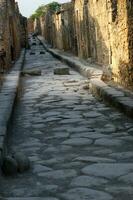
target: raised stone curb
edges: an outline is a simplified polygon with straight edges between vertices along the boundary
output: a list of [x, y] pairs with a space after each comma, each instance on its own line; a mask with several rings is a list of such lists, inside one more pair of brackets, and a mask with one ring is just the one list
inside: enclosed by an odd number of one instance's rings
[[77, 71], [84, 76], [90, 79], [90, 90], [96, 97], [100, 98], [104, 101], [108, 103], [113, 106], [114, 106], [125, 114], [130, 117], [133, 117], [133, 99], [131, 96], [125, 95], [124, 89], [121, 91], [112, 87], [108, 86], [106, 83], [101, 80], [102, 72], [103, 74], [102, 70], [97, 67], [97, 65], [93, 65], [88, 63], [87, 65], [82, 63], [78, 58], [76, 60], [76, 57], [69, 57], [69, 55], [63, 55], [66, 53], [61, 53], [61, 51], [56, 49], [48, 48], [42, 36], [38, 36], [38, 38], [42, 43], [45, 49], [55, 57], [66, 63]]
[[6, 134], [8, 125], [12, 112], [16, 95], [17, 94], [17, 90], [19, 83], [20, 75], [21, 71], [24, 61], [25, 53], [25, 49], [23, 49], [19, 58], [14, 65], [11, 71], [6, 75], [2, 88], [0, 92], [0, 165], [2, 164], [3, 156], [6, 152], [6, 141], [5, 143], [6, 138]]
[[133, 117], [133, 100], [130, 96], [126, 96], [125, 93], [114, 88], [110, 87], [102, 81], [99, 79], [91, 79], [90, 84], [90, 89], [93, 94], [98, 97], [99, 97], [110, 104], [110, 105], [114, 106], [120, 110], [120, 111], [124, 112], [127, 116], [132, 117]]

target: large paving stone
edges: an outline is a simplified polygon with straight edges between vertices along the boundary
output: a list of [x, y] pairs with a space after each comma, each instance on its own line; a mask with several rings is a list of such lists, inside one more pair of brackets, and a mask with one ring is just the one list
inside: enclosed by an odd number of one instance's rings
[[133, 173], [129, 173], [129, 174], [122, 176], [119, 178], [119, 181], [125, 182], [132, 185], [133, 183]]
[[117, 194], [119, 198], [116, 199], [121, 200], [126, 200], [124, 199], [132, 200], [133, 194], [133, 186], [131, 185], [119, 185], [116, 183], [117, 184], [110, 185], [105, 188], [105, 191], [109, 192], [110, 193], [111, 193], [116, 196]]
[[82, 132], [84, 133], [80, 132], [82, 133], [73, 134], [72, 133], [71, 138], [77, 138], [79, 137], [82, 138], [80, 137], [85, 138], [95, 139], [107, 137], [109, 136], [104, 134], [93, 132], [88, 132], [90, 131], [86, 132]]
[[111, 200], [113, 199], [112, 196], [107, 193], [104, 192], [91, 189], [84, 188], [80, 187], [82, 188], [79, 187], [79, 188], [72, 189], [61, 195], [61, 197], [62, 197], [66, 200]]
[[108, 146], [119, 146], [123, 144], [123, 141], [118, 139], [108, 138], [99, 138], [101, 139], [97, 139], [95, 142], [95, 145]]
[[88, 176], [80, 176], [75, 178], [74, 178], [71, 183], [71, 186], [76, 187], [87, 187], [98, 186], [102, 186], [100, 185], [105, 184], [109, 181], [103, 178], [100, 178]]
[[62, 144], [66, 145], [79, 146], [88, 145], [92, 144], [92, 140], [91, 139], [81, 138], [71, 138], [73, 139], [69, 139], [63, 142]]
[[59, 200], [59, 199], [51, 197], [13, 197], [9, 198], [5, 198], [4, 200]]
[[79, 161], [88, 162], [104, 163], [110, 163], [115, 162], [115, 160], [103, 157], [89, 156], [83, 156], [81, 157], [77, 157], [75, 160]]
[[70, 73], [69, 72], [69, 68], [65, 67], [61, 67], [63, 68], [58, 68], [54, 69], [54, 74], [57, 75], [69, 75]]
[[71, 169], [68, 169], [64, 170], [55, 170], [50, 172], [38, 173], [39, 176], [48, 178], [53, 179], [64, 179], [72, 177], [74, 177], [78, 174], [77, 173], [75, 170]]
[[118, 160], [118, 159], [122, 159], [120, 160], [125, 159], [133, 158], [133, 151], [129, 151], [127, 152], [117, 152], [109, 154], [109, 156]]
[[85, 174], [93, 176], [108, 178], [110, 179], [117, 178], [123, 175], [128, 174], [128, 173], [133, 172], [133, 164], [129, 163], [99, 163], [97, 164], [89, 165], [82, 169], [82, 172]]
[[34, 173], [38, 173], [42, 172], [51, 171], [52, 169], [48, 167], [38, 164], [34, 166], [34, 170], [33, 171]]
[[103, 115], [100, 113], [92, 111], [94, 112], [89, 111], [91, 112], [85, 113], [83, 115], [84, 117], [89, 118], [94, 118], [101, 117]]

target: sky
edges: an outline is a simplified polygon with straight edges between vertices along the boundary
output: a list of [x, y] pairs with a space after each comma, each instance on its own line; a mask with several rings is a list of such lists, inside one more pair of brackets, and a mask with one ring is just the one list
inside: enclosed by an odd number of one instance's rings
[[34, 13], [34, 12], [40, 5], [49, 3], [53, 1], [55, 1], [61, 3], [69, 2], [71, 0], [15, 0], [18, 2], [20, 11], [23, 16], [28, 17]]

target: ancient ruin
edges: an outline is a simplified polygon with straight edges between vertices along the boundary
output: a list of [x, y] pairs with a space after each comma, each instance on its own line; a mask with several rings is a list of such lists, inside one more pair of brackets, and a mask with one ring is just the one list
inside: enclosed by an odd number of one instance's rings
[[26, 47], [27, 35], [27, 19], [20, 14], [17, 2], [14, 1], [16, 0], [0, 0], [0, 45], [0, 54], [1, 72], [3, 71], [7, 71], [12, 64], [12, 62], [16, 60], [20, 54], [21, 49], [22, 47]]
[[[49, 9], [39, 18], [35, 20], [40, 21], [38, 29], [41, 29], [40, 33], [44, 36], [45, 40], [49, 43], [55, 48], [61, 49], [67, 51], [73, 52], [81, 58], [87, 59], [92, 62], [96, 63], [101, 66], [104, 70], [103, 75], [103, 79], [108, 80], [112, 80], [122, 85], [132, 87], [133, 85], [133, 44], [132, 40], [133, 24], [133, 4], [131, 0], [104, 0], [106, 1], [98, 0], [73, 0], [69, 3], [61, 4], [59, 11], [53, 12]], [[36, 30], [37, 23], [34, 22], [34, 30]]]
[[[57, 0], [57, 2], [49, 0], [0, 0], [0, 200], [133, 200], [133, 5], [132, 0], [68, 0]], [[39, 5], [40, 1], [45, 4]]]

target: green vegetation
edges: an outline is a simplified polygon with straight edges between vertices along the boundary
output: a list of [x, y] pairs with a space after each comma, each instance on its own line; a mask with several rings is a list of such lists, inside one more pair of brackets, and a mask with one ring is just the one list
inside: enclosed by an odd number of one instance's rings
[[54, 12], [53, 13], [58, 11], [60, 8], [60, 4], [57, 2], [52, 2], [50, 3], [49, 4], [40, 6], [35, 12], [36, 13], [34, 13], [29, 17], [34, 20], [36, 19], [34, 18], [38, 18], [42, 16], [48, 11]]

